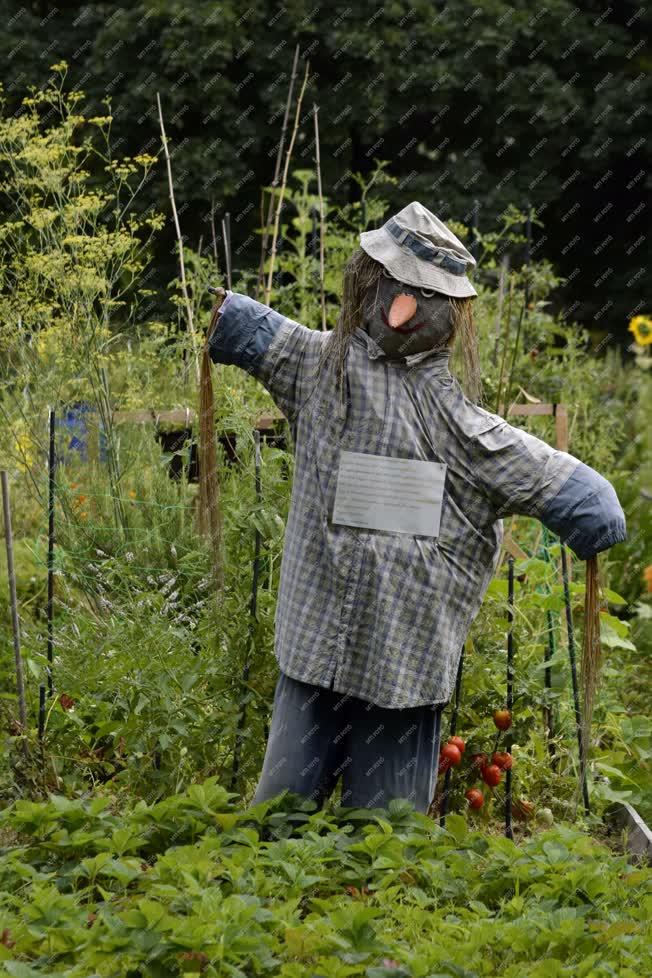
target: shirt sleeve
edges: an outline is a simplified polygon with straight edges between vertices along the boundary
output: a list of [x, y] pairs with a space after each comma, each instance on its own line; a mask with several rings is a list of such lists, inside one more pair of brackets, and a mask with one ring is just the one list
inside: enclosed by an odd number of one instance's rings
[[612, 485], [596, 471], [571, 454], [553, 448], [540, 439], [502, 420], [471, 439], [474, 470], [480, 486], [495, 507], [497, 519], [512, 515], [527, 515], [537, 518], [569, 545], [579, 559], [585, 559], [627, 538], [625, 516]]
[[209, 354], [213, 362], [236, 365], [256, 377], [267, 389], [278, 406], [290, 420], [294, 420], [317, 380], [321, 348], [327, 333], [310, 329], [282, 315], [271, 308], [245, 295], [227, 290], [214, 331], [209, 341]]

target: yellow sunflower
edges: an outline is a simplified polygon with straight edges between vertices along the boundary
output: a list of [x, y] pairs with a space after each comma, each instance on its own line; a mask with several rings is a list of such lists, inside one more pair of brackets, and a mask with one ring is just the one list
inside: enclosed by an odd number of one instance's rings
[[640, 315], [631, 319], [628, 328], [634, 335], [635, 341], [638, 345], [643, 346], [652, 344], [652, 317]]

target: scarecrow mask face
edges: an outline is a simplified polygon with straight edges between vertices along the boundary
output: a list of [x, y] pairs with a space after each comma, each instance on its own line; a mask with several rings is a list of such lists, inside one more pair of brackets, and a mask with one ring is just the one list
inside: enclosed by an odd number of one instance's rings
[[390, 359], [398, 359], [438, 347], [445, 347], [452, 330], [448, 296], [436, 291], [405, 284], [394, 278], [384, 269], [378, 283], [367, 290], [363, 300], [362, 327], [378, 344]]

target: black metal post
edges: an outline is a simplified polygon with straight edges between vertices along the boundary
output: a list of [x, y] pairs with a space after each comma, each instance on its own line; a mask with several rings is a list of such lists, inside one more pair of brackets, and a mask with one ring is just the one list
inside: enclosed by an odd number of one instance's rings
[[47, 667], [48, 691], [50, 698], [53, 694], [53, 625], [54, 587], [54, 558], [55, 536], [55, 499], [56, 467], [55, 438], [55, 409], [49, 409], [49, 454], [48, 473], [49, 477], [48, 496], [48, 538], [47, 571]]
[[[453, 737], [456, 733], [461, 693], [461, 688], [464, 659], [464, 647], [463, 645], [458, 665], [455, 687], [453, 708], [451, 716], [449, 736]], [[446, 818], [452, 773], [450, 766], [446, 771], [444, 777], [444, 782], [440, 805], [440, 814], [439, 819], [441, 827], [445, 827]], [[435, 762], [438, 763], [438, 757]]]
[[561, 557], [568, 639], [569, 657], [570, 661], [573, 693], [575, 720], [579, 755], [580, 777], [581, 790], [586, 814], [590, 814], [590, 805], [589, 801], [582, 727], [582, 721], [577, 674], [573, 622], [568, 576], [567, 556], [565, 545], [561, 542]]
[[45, 711], [46, 693], [46, 688], [45, 684], [39, 684], [39, 702], [38, 725], [38, 739], [41, 744], [44, 736], [45, 721], [46, 709]]
[[[547, 747], [551, 762], [551, 766], [554, 771], [557, 767], [557, 758], [554, 741], [554, 729], [555, 723], [553, 706], [549, 699], [552, 686], [551, 668], [547, 667], [544, 671], [544, 687], [546, 694], [546, 701], [543, 711], [544, 720], [546, 731]], [[544, 654], [544, 662], [548, 663], [555, 653], [555, 623], [552, 611], [548, 608], [546, 612], [547, 632], [546, 650]], [[549, 548], [550, 542], [550, 533], [544, 525], [543, 530], [543, 558], [546, 562], [550, 562]]]
[[[240, 763], [240, 756], [242, 744], [242, 737], [246, 719], [246, 696], [245, 691], [249, 676], [250, 662], [248, 649], [246, 654], [242, 678], [243, 698], [237, 727], [230, 786], [230, 790], [235, 790]], [[250, 602], [249, 635], [251, 647], [257, 616], [257, 594], [260, 571], [261, 533], [256, 526], [255, 534], [251, 597]], [[255, 454], [255, 486], [256, 499], [259, 504], [262, 496], [261, 485], [260, 432], [255, 428], [254, 432]]]
[[[514, 657], [513, 644], [514, 570], [514, 557], [508, 556], [508, 612], [507, 617], [509, 625], [507, 640], [507, 708], [511, 715], [513, 708], [513, 686], [514, 674], [513, 661]], [[507, 838], [513, 839], [512, 818], [512, 770], [508, 769], [505, 773], [505, 834]], [[512, 747], [512, 726], [506, 734], [506, 749], [511, 755]]]

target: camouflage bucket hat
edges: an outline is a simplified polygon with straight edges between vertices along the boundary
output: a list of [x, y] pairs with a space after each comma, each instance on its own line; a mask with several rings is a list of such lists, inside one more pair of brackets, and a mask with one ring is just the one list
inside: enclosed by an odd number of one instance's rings
[[360, 233], [360, 245], [368, 255], [381, 263], [393, 277], [407, 284], [435, 290], [446, 295], [460, 298], [478, 295], [466, 273], [476, 265], [476, 260], [445, 224], [420, 203], [415, 201], [409, 204], [378, 229]]

